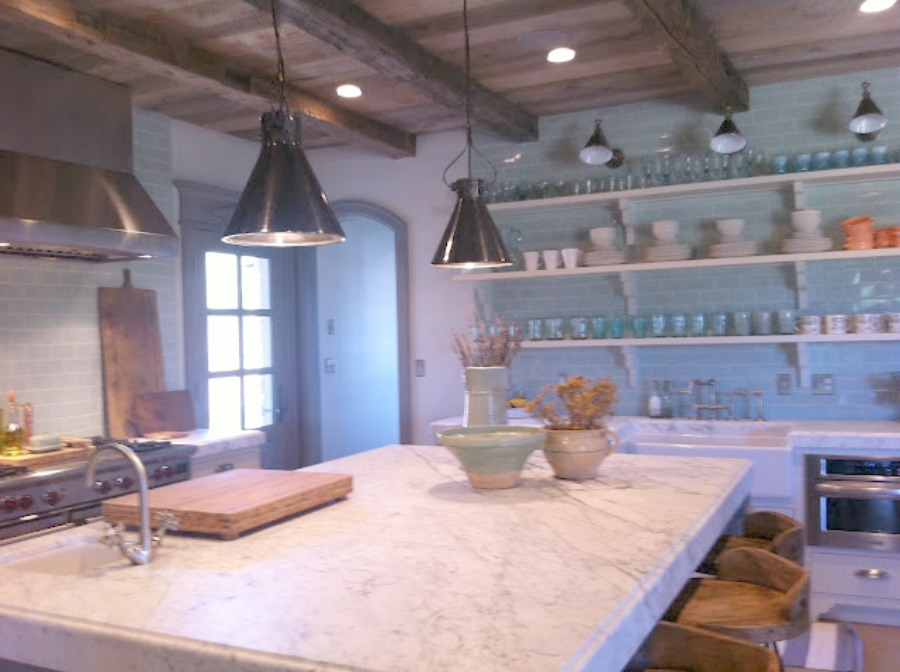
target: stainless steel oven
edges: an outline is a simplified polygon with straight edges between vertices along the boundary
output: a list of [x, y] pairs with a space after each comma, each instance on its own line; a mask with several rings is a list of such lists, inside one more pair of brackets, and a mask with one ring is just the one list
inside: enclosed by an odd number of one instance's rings
[[818, 455], [806, 456], [805, 468], [806, 478], [806, 509], [807, 537], [809, 545], [841, 547], [890, 552], [900, 552], [900, 458]]

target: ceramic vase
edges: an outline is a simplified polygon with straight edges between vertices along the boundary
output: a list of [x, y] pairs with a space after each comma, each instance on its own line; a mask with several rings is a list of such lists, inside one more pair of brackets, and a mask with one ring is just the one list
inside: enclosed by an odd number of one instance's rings
[[615, 432], [607, 428], [600, 429], [576, 430], [548, 429], [547, 438], [543, 448], [544, 454], [556, 477], [571, 480], [585, 480], [597, 477], [600, 465], [605, 458], [616, 451], [619, 445], [619, 437]]
[[507, 425], [508, 368], [500, 366], [494, 367], [466, 367], [464, 373], [465, 390], [464, 421], [464, 426]]

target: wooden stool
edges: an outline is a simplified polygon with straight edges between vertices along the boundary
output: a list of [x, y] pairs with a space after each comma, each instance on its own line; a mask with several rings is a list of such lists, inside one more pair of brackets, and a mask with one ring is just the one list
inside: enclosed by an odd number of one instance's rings
[[656, 672], [676, 670], [698, 672], [775, 672], [779, 669], [777, 656], [774, 652], [754, 644], [697, 628], [663, 621], [659, 623], [626, 667], [625, 672]]
[[774, 646], [775, 642], [793, 638], [810, 629], [809, 608], [809, 574], [800, 565], [767, 551], [754, 548], [739, 548], [725, 552], [720, 556], [718, 578], [706, 578], [692, 579], [667, 612], [666, 620], [708, 629], [718, 633], [761, 644]]
[[697, 568], [698, 572], [706, 574], [718, 574], [718, 558], [723, 552], [740, 548], [759, 548], [788, 559], [800, 565], [804, 565], [805, 535], [804, 525], [788, 516], [775, 512], [763, 511], [748, 514], [744, 520], [743, 535], [722, 535]]

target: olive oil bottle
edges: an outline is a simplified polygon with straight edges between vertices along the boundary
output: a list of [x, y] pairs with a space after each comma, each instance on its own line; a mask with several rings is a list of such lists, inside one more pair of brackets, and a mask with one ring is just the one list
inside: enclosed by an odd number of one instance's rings
[[9, 391], [8, 396], [8, 402], [6, 410], [6, 417], [3, 424], [4, 448], [4, 454], [10, 456], [15, 456], [20, 454], [24, 451], [25, 439], [25, 432], [23, 422], [22, 413], [23, 409], [16, 401], [14, 391]]

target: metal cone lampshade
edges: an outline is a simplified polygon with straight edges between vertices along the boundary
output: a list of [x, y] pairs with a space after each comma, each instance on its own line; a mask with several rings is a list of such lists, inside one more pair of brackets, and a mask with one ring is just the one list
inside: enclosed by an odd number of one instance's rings
[[729, 154], [737, 152], [743, 149], [746, 145], [746, 139], [741, 135], [739, 130], [732, 120], [730, 111], [727, 111], [725, 118], [714, 136], [710, 142], [710, 148], [717, 153], [725, 154]]
[[262, 149], [222, 240], [228, 243], [253, 246], [308, 246], [342, 242], [345, 236], [301, 147], [295, 131], [294, 119], [287, 111], [279, 110], [262, 115]]
[[582, 162], [592, 165], [600, 165], [605, 164], [613, 158], [613, 152], [610, 148], [601, 128], [601, 124], [600, 120], [595, 120], [595, 129], [585, 146], [578, 154]]
[[869, 91], [870, 83], [865, 81], [862, 85], [863, 89], [863, 96], [855, 113], [853, 118], [849, 124], [849, 129], [856, 134], [876, 134], [886, 126], [887, 122], [886, 118], [871, 98]]
[[457, 202], [431, 264], [435, 266], [454, 268], [484, 268], [508, 266], [512, 263], [508, 252], [482, 198], [483, 179], [462, 178], [454, 182], [452, 187], [458, 196]]

